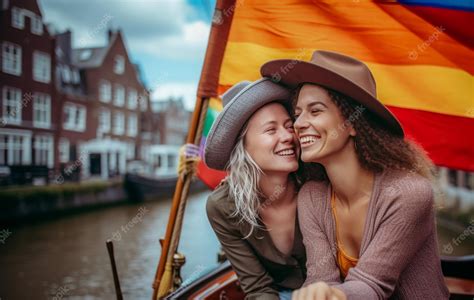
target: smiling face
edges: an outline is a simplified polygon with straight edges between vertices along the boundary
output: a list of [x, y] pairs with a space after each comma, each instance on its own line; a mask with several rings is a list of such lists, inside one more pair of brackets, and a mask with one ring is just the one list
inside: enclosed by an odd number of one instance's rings
[[282, 104], [276, 103], [271, 103], [264, 106], [254, 113], [249, 120], [244, 142], [246, 150], [252, 158], [262, 170], [266, 174], [273, 172], [281, 172], [290, 173], [296, 171], [298, 168], [299, 146], [294, 132], [293, 123], [287, 111]]
[[314, 162], [323, 163], [330, 159], [333, 155], [342, 151], [345, 147], [352, 146], [353, 142], [350, 136], [355, 136], [356, 132], [351, 125], [347, 125], [339, 109], [332, 100], [327, 90], [319, 86], [311, 84], [304, 84], [299, 93], [295, 110], [295, 116], [296, 120], [294, 125], [296, 133], [301, 145], [301, 159], [305, 162]]

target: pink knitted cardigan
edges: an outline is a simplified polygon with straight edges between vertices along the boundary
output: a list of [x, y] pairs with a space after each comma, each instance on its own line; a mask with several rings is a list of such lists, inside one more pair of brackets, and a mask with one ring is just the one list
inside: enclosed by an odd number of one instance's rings
[[428, 180], [416, 174], [393, 170], [376, 174], [365, 225], [358, 263], [355, 268], [351, 268], [345, 280], [341, 280], [336, 260], [336, 238], [334, 218], [331, 212], [330, 200], [331, 188], [328, 182], [309, 181], [303, 186], [298, 195], [298, 210], [300, 226], [307, 255], [307, 278], [303, 286], [319, 281], [323, 281], [344, 291], [349, 299], [449, 299], [449, 293], [442, 274], [438, 249], [433, 200], [433, 188]]

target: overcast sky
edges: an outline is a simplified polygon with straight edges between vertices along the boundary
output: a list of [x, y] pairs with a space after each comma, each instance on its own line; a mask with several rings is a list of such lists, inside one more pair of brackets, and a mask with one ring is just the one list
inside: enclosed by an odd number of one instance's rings
[[132, 62], [139, 64], [145, 78], [147, 86], [153, 90], [152, 99], [156, 100], [165, 99], [169, 96], [183, 96], [187, 108], [191, 110], [194, 106], [196, 92], [207, 43], [215, 0], [68, 0], [38, 0], [46, 23], [51, 23], [56, 30], [61, 31], [71, 29], [73, 36], [73, 47], [105, 46], [107, 31], [109, 27], [122, 29]]

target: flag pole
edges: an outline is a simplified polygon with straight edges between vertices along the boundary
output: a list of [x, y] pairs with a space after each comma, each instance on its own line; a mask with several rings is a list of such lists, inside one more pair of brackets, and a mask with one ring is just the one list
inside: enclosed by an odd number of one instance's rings
[[[218, 0], [216, 4], [209, 40], [197, 94], [197, 98], [187, 138], [186, 143], [199, 143], [201, 133], [197, 134], [202, 128], [209, 98], [218, 96], [218, 82], [220, 69], [229, 32], [236, 1], [234, 0]], [[185, 198], [183, 202], [183, 196], [187, 197], [189, 186], [193, 176], [193, 172], [178, 177], [171, 208], [159, 262], [157, 268], [153, 284], [153, 300], [161, 299], [166, 294], [172, 286], [172, 279], [168, 276], [172, 276], [170, 263], [178, 245], [181, 227], [182, 217], [178, 219], [178, 216], [184, 214]], [[167, 276], [164, 278], [165, 271], [167, 271]]]

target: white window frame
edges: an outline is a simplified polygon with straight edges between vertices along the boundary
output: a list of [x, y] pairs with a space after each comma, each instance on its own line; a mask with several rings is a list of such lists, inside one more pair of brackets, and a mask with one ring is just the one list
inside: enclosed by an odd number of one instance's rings
[[33, 126], [40, 128], [51, 128], [51, 99], [50, 95], [42, 93], [34, 93], [33, 98]]
[[[22, 121], [22, 107], [21, 90], [13, 87], [4, 86], [2, 90], [2, 120], [7, 124], [20, 125]], [[9, 94], [14, 96], [8, 99], [8, 97]], [[11, 106], [13, 110], [9, 109]]]
[[125, 71], [125, 60], [124, 56], [120, 55], [116, 55], [114, 59], [114, 73], [119, 75], [124, 73]]
[[115, 84], [114, 89], [114, 105], [121, 107], [123, 107], [125, 103], [125, 88], [120, 84]]
[[98, 123], [99, 127], [99, 131], [103, 133], [109, 133], [111, 129], [111, 114], [110, 110], [105, 108], [101, 108], [99, 111], [99, 118]]
[[21, 76], [22, 70], [22, 49], [19, 45], [12, 43], [4, 41], [2, 44], [2, 71], [6, 73], [14, 75]]
[[[0, 160], [0, 165], [14, 165], [18, 164], [23, 165], [27, 165], [31, 164], [31, 131], [20, 130], [12, 129], [0, 129], [0, 154], [2, 157]], [[6, 162], [4, 159], [6, 151]]]
[[52, 168], [54, 165], [54, 160], [53, 162], [54, 156], [53, 150], [54, 148], [53, 137], [49, 135], [36, 135], [34, 138], [33, 150], [35, 159], [34, 161], [35, 165], [45, 165], [49, 168]]
[[147, 111], [148, 107], [148, 100], [146, 96], [146, 94], [142, 94], [141, 97], [140, 102], [139, 100], [140, 104], [140, 108], [142, 112], [143, 112]]
[[133, 88], [129, 88], [128, 91], [128, 100], [127, 107], [130, 109], [136, 109], [138, 105], [138, 95], [137, 90]]
[[64, 104], [64, 110], [63, 112], [65, 116], [64, 122], [62, 127], [67, 130], [74, 131], [84, 132], [86, 128], [86, 116], [87, 112], [85, 106], [69, 103]]
[[61, 163], [67, 163], [70, 159], [70, 143], [68, 139], [63, 137], [64, 138], [60, 138], [58, 145], [58, 149], [59, 161]]
[[80, 82], [80, 74], [78, 69], [73, 69], [71, 70], [72, 76], [71, 75], [72, 83], [74, 84], [79, 84]]
[[22, 9], [17, 7], [12, 7], [11, 14], [11, 26], [18, 29], [24, 29], [25, 23], [25, 15]]
[[136, 114], [134, 113], [132, 113], [128, 115], [127, 126], [127, 135], [133, 137], [134, 137], [137, 135], [138, 131], [138, 119]]
[[[51, 79], [51, 59], [49, 54], [42, 52], [38, 51], [34, 51], [33, 56], [33, 79], [36, 81], [44, 83], [50, 83]], [[68, 66], [63, 66], [66, 67]]]
[[42, 35], [43, 33], [43, 23], [41, 17], [37, 15], [35, 15], [30, 18], [31, 33], [38, 35]]
[[125, 131], [125, 116], [123, 112], [119, 111], [118, 111], [114, 113], [113, 122], [113, 133], [116, 135], [123, 135]]
[[101, 102], [108, 103], [111, 101], [112, 97], [112, 88], [110, 82], [106, 80], [101, 80], [99, 86], [99, 99]]

